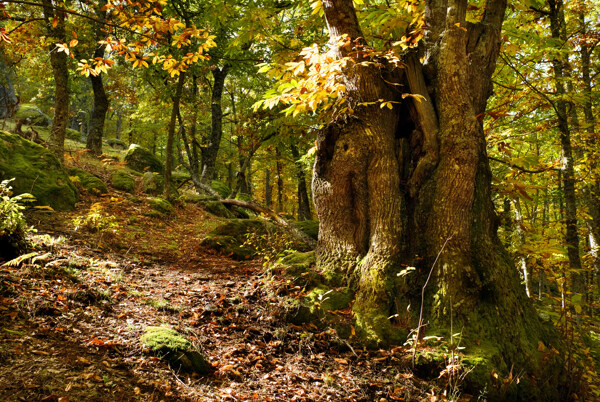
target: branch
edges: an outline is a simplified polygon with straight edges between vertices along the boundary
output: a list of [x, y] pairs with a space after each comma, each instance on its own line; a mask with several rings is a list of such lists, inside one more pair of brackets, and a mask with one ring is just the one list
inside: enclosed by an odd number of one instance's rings
[[512, 168], [516, 169], [525, 173], [535, 174], [542, 173], [549, 171], [561, 171], [561, 169], [552, 167], [548, 167], [534, 170], [528, 169], [522, 167], [507, 161], [496, 158], [489, 156], [488, 155], [488, 159], [491, 160], [504, 164]]
[[[152, 36], [135, 31], [124, 27], [120, 25], [108, 22], [104, 22], [94, 17], [80, 13], [76, 11], [54, 6], [52, 6], [51, 9], [67, 14], [83, 18], [108, 27], [111, 27], [125, 31], [133, 34], [151, 39], [155, 39]], [[28, 1], [20, 0], [6, 0], [2, 3], [20, 4], [38, 7], [43, 8], [43, 4]]]

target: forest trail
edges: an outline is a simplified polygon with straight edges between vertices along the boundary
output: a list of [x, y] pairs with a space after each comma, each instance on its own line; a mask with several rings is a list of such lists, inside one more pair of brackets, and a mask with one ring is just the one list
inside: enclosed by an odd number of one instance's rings
[[[350, 400], [359, 401], [439, 399], [441, 388], [433, 382], [417, 379], [408, 368], [408, 348], [368, 351], [342, 341], [332, 331], [285, 323], [279, 312], [285, 296], [300, 293], [285, 280], [266, 275], [261, 260], [235, 261], [198, 246], [203, 234], [215, 224], [214, 219], [194, 204], [179, 205], [174, 216], [162, 219], [145, 215], [144, 205], [123, 193], [113, 192], [105, 197], [86, 196], [74, 212], [35, 215], [29, 219], [38, 230], [36, 254], [18, 265], [0, 268], [0, 399], [4, 401], [185, 400], [215, 401]], [[181, 332], [208, 360], [214, 371], [206, 377], [175, 371], [166, 363], [151, 355], [139, 340], [145, 327], [163, 325]], [[119, 225], [116, 231], [75, 231], [73, 222], [81, 215], [101, 208]]]

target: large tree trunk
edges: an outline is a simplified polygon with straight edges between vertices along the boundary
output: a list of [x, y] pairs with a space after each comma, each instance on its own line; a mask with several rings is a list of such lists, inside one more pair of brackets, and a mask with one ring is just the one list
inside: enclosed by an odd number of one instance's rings
[[[427, 1], [426, 15], [425, 64], [421, 65], [420, 54], [406, 54], [404, 69], [380, 68], [374, 63], [353, 63], [343, 72], [346, 106], [354, 110], [354, 114], [333, 121], [318, 133], [316, 159], [313, 177], [313, 195], [320, 223], [319, 238], [316, 251], [317, 263], [332, 286], [348, 286], [357, 293], [353, 308], [357, 332], [373, 344], [400, 341], [399, 334], [390, 321], [401, 303], [421, 304], [420, 293], [429, 272], [433, 269], [432, 279], [425, 291], [425, 318], [430, 323], [427, 330], [448, 335], [452, 319], [455, 329], [462, 328], [462, 339], [473, 348], [485, 349], [497, 370], [507, 373], [513, 366], [529, 373], [537, 371], [536, 360], [538, 341], [544, 338], [539, 320], [520, 283], [517, 271], [496, 234], [497, 224], [490, 193], [491, 175], [481, 119], [492, 88], [491, 78], [500, 46], [500, 31], [506, 5], [506, 0], [488, 0], [481, 22], [466, 23], [467, 1]], [[360, 43], [363, 37], [351, 0], [324, 0], [323, 5], [329, 30], [332, 55], [355, 57], [349, 49], [336, 46], [344, 33]], [[417, 266], [419, 273], [410, 284], [396, 277], [403, 264]], [[392, 110], [379, 107], [381, 99], [400, 103]], [[402, 91], [418, 95], [421, 100], [402, 99]], [[360, 106], [369, 102], [376, 102], [371, 106]]]
[[211, 98], [211, 131], [206, 146], [201, 148], [202, 164], [202, 174], [201, 179], [203, 183], [208, 184], [215, 178], [215, 169], [217, 157], [220, 146], [223, 131], [222, 124], [223, 115], [222, 108], [222, 95], [227, 75], [230, 67], [226, 65], [221, 68], [215, 68], [212, 73], [214, 79]]
[[49, 148], [57, 157], [60, 161], [64, 161], [64, 145], [66, 130], [69, 118], [69, 96], [68, 81], [69, 73], [67, 63], [67, 56], [66, 52], [59, 52], [56, 44], [66, 44], [65, 23], [65, 14], [59, 9], [55, 7], [51, 0], [42, 0], [46, 29], [50, 38], [50, 60], [52, 68], [55, 88], [54, 111], [54, 117], [49, 140]]

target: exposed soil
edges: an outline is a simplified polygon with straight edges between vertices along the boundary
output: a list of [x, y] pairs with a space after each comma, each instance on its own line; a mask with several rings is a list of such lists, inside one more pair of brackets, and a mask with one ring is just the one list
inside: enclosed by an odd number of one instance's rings
[[[200, 238], [218, 221], [193, 204], [178, 205], [176, 216], [161, 218], [145, 216], [149, 207], [143, 202], [124, 193], [113, 192], [106, 197], [84, 196], [74, 213], [31, 214], [28, 219], [37, 229], [35, 254], [18, 265], [0, 268], [0, 401], [86, 401], [105, 400], [296, 401], [364, 401], [444, 399], [442, 387], [433, 382], [417, 379], [409, 369], [410, 351], [404, 347], [375, 351], [339, 339], [333, 330], [319, 330], [315, 325], [298, 326], [285, 323], [280, 312], [284, 298], [299, 292], [283, 279], [266, 275], [260, 259], [238, 262], [199, 247]], [[146, 326], [168, 325], [187, 337], [210, 362], [214, 370], [206, 377], [176, 371], [146, 349], [139, 339]], [[74, 218], [87, 215], [92, 207], [106, 220], [104, 230], [75, 229]], [[108, 216], [113, 216], [119, 228], [110, 228]]]

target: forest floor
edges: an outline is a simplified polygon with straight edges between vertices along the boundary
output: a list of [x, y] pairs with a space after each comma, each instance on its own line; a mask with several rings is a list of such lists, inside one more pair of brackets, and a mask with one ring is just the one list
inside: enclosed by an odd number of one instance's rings
[[[35, 254], [17, 265], [0, 267], [0, 401], [188, 400], [213, 401], [313, 401], [342, 401], [444, 400], [447, 389], [438, 377], [439, 372], [421, 374], [420, 379], [410, 371], [410, 347], [399, 347], [382, 350], [368, 350], [341, 340], [330, 330], [319, 330], [315, 325], [299, 326], [285, 323], [280, 314], [282, 303], [296, 292], [285, 279], [267, 275], [260, 259], [238, 262], [200, 247], [199, 241], [219, 220], [193, 204], [178, 205], [174, 216], [163, 218], [146, 216], [149, 207], [131, 195], [111, 190], [110, 194], [100, 197], [84, 195], [74, 212], [32, 213], [27, 219], [38, 230], [34, 236]], [[139, 339], [147, 326], [168, 326], [180, 332], [208, 359], [213, 371], [207, 376], [178, 372], [148, 351]], [[101, 210], [106, 230], [75, 230], [75, 221]]]

